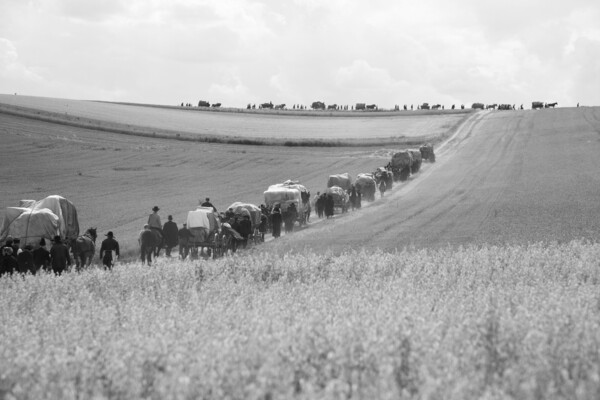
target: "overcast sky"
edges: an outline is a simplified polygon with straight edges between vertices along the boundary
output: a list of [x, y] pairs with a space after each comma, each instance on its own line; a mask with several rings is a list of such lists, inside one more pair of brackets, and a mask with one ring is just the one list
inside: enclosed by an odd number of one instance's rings
[[235, 107], [262, 102], [308, 104], [316, 100], [338, 104], [375, 103], [384, 108], [413, 103], [469, 104], [473, 102], [526, 104], [536, 101], [559, 102], [559, 106], [600, 105], [600, 0], [455, 0], [357, 0], [0, 0], [0, 92], [61, 98], [169, 104], [205, 100]]

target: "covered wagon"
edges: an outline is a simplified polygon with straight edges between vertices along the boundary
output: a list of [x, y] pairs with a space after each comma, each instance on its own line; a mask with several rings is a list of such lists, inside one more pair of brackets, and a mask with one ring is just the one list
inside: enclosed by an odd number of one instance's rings
[[355, 188], [361, 192], [362, 198], [368, 201], [375, 201], [375, 194], [377, 190], [377, 183], [375, 178], [373, 174], [367, 173], [362, 173], [357, 176], [355, 183]]
[[23, 246], [27, 244], [36, 245], [43, 238], [51, 241], [55, 236], [59, 236], [64, 240], [69, 242], [75, 239], [79, 236], [79, 226], [76, 208], [72, 202], [61, 196], [57, 195], [52, 195], [38, 201], [32, 200], [21, 200], [18, 207], [7, 207], [2, 224], [0, 228], [0, 242], [4, 242], [8, 236], [19, 238]]
[[221, 226], [219, 217], [212, 207], [203, 207], [199, 206], [194, 210], [188, 212], [186, 223], [192, 235], [186, 243], [181, 245], [187, 245], [191, 250], [191, 258], [197, 258], [200, 250], [200, 256], [204, 253], [206, 247], [206, 254], [210, 255], [214, 258], [223, 253], [223, 241], [221, 235]]
[[328, 178], [327, 185], [328, 189], [330, 187], [337, 186], [343, 189], [343, 190], [347, 190], [351, 189], [352, 185], [352, 180], [349, 174], [350, 173], [345, 173], [341, 174], [337, 174], [331, 175]]
[[338, 186], [333, 186], [326, 189], [325, 193], [332, 196], [334, 203], [334, 208], [339, 208], [343, 214], [348, 211], [349, 203], [349, 196], [347, 192], [342, 188]]
[[252, 230], [251, 239], [256, 239], [258, 236], [256, 232], [261, 222], [261, 217], [262, 213], [260, 207], [250, 203], [236, 202], [227, 207], [236, 215], [243, 216], [248, 216], [251, 222]]
[[306, 219], [310, 210], [310, 193], [306, 187], [297, 181], [288, 180], [283, 183], [272, 185], [264, 192], [265, 202], [267, 208], [272, 209], [277, 203], [285, 219], [285, 217], [291, 204], [294, 204], [297, 214], [297, 220], [301, 226], [306, 223]]
[[390, 166], [394, 176], [394, 180], [406, 181], [410, 175], [413, 159], [412, 154], [408, 150], [404, 150], [393, 154], [390, 164]]
[[422, 162], [422, 155], [420, 149], [409, 149], [408, 151], [411, 153], [413, 160], [411, 167], [411, 172], [412, 174], [417, 173], [420, 169]]
[[433, 144], [429, 143], [422, 145], [419, 149], [421, 153], [422, 159], [422, 160], [426, 160], [430, 162], [435, 162], [435, 156]]

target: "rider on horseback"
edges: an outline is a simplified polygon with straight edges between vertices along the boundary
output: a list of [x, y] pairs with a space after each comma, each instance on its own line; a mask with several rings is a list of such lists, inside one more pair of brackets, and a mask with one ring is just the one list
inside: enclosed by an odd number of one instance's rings
[[161, 221], [160, 217], [157, 212], [161, 209], [157, 206], [154, 206], [152, 209], [153, 213], [149, 215], [148, 220], [148, 224], [149, 228], [158, 232], [159, 233], [161, 238], [163, 237], [163, 233]]

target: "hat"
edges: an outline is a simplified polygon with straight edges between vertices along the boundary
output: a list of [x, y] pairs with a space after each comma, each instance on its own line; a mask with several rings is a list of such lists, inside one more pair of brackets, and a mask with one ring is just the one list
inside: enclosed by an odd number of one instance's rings
[[31, 244], [26, 244], [28, 245], [25, 245], [24, 249], [27, 250], [33, 250], [33, 248]]
[[210, 201], [210, 198], [206, 197], [205, 199], [207, 202]]
[[13, 243], [20, 243], [20, 239], [18, 238], [14, 238]]
[[158, 211], [161, 209], [157, 206], [154, 206], [152, 209], [152, 211]]
[[41, 238], [40, 243], [39, 241], [40, 246], [45, 246], [46, 244], [45, 238]]
[[172, 220], [173, 219], [172, 215], [169, 215], [168, 218], [168, 220]]
[[104, 236], [110, 237], [114, 237], [114, 235], [112, 231], [110, 231]]
[[183, 223], [183, 226], [187, 226], [187, 223]]
[[61, 243], [61, 237], [58, 235], [57, 234], [54, 238], [54, 242], [57, 243]]

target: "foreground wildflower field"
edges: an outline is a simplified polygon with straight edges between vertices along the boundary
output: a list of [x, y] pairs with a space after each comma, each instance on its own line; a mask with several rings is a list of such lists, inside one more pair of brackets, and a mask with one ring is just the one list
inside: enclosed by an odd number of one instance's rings
[[184, 262], [163, 259], [149, 268], [136, 263], [119, 265], [112, 273], [96, 269], [56, 277], [52, 275], [2, 277], [0, 286], [0, 398], [15, 399], [137, 398], [170, 399], [392, 398], [439, 399], [498, 398], [596, 398], [600, 392], [600, 244], [578, 241], [565, 244], [540, 244], [527, 246], [450, 248], [435, 250], [409, 250], [393, 253], [361, 251], [326, 255], [258, 252], [212, 261]]

